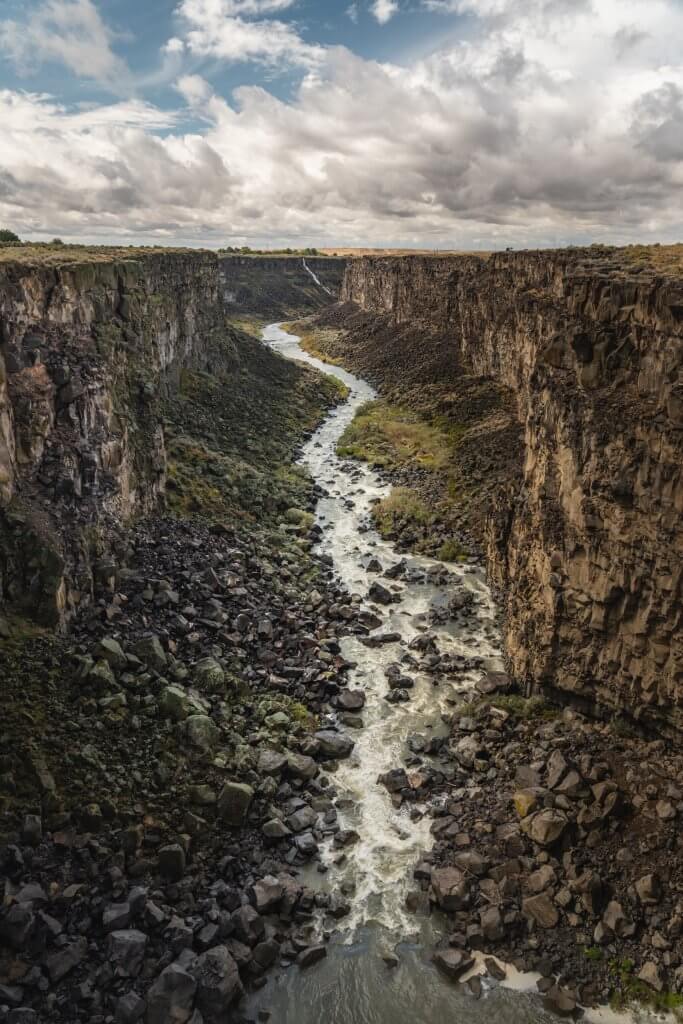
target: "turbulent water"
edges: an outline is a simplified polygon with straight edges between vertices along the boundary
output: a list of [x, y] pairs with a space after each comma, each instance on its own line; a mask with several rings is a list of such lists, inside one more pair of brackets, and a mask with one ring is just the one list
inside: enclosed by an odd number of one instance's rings
[[[352, 756], [333, 774], [341, 827], [356, 829], [361, 840], [345, 850], [345, 863], [337, 865], [339, 850], [325, 849], [322, 856], [329, 869], [326, 882], [336, 888], [347, 882], [352, 910], [330, 942], [328, 958], [306, 972], [293, 967], [276, 977], [250, 1002], [249, 1011], [268, 1008], [278, 1024], [412, 1024], [488, 1020], [493, 1015], [515, 1022], [545, 1019], [544, 1011], [532, 995], [502, 987], [485, 989], [485, 997], [477, 1002], [440, 978], [429, 961], [429, 949], [433, 946], [430, 919], [407, 913], [405, 894], [415, 887], [411, 871], [430, 844], [430, 819], [419, 804], [397, 810], [377, 776], [402, 765], [411, 733], [431, 737], [444, 730], [442, 714], [448, 711], [458, 692], [473, 685], [483, 669], [500, 668], [500, 652], [494, 605], [481, 571], [471, 566], [446, 565], [432, 559], [409, 556], [407, 576], [394, 584], [366, 568], [371, 559], [378, 559], [385, 569], [399, 561], [399, 555], [368, 525], [371, 505], [390, 490], [369, 467], [338, 458], [335, 445], [361, 405], [375, 396], [370, 385], [339, 368], [322, 363], [299, 348], [298, 339], [273, 324], [263, 330], [264, 341], [287, 357], [305, 361], [339, 378], [349, 389], [348, 400], [332, 412], [306, 445], [301, 460], [326, 493], [317, 505], [317, 520], [323, 532], [318, 551], [331, 557], [338, 577], [369, 607], [368, 589], [375, 579], [400, 589], [400, 602], [381, 610], [384, 622], [377, 632], [400, 632], [401, 642], [372, 648], [351, 637], [342, 642], [343, 655], [358, 666], [350, 672], [349, 688], [364, 690], [363, 728], [348, 730], [356, 742]], [[383, 671], [389, 663], [399, 661], [411, 640], [428, 627], [441, 652], [481, 659], [480, 667], [446, 680], [406, 670], [416, 681], [408, 703], [391, 705], [384, 699], [389, 687]], [[458, 590], [473, 591], [475, 613], [464, 627], [438, 612]], [[389, 968], [382, 958], [395, 951], [399, 965]], [[443, 624], [432, 625], [429, 617], [435, 608]]]

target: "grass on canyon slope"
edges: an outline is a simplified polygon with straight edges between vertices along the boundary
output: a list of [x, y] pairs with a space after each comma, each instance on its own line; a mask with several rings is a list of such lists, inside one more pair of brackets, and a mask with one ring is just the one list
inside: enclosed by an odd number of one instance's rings
[[287, 509], [308, 503], [311, 483], [305, 472], [293, 463], [299, 443], [315, 428], [325, 411], [342, 399], [346, 391], [338, 381], [309, 368], [283, 359], [244, 333], [236, 339], [234, 362], [228, 355], [226, 365], [213, 374], [184, 370], [177, 393], [165, 401], [166, 428], [168, 439], [168, 501], [170, 509], [180, 517], [199, 516], [214, 519], [245, 519], [263, 524], [281, 522]]
[[345, 430], [337, 445], [337, 453], [342, 457], [356, 458], [379, 468], [398, 468], [413, 464], [427, 470], [444, 469], [452, 456], [452, 433], [441, 425], [431, 425], [411, 410], [379, 400], [366, 402], [358, 411], [352, 422]]
[[295, 335], [300, 338], [300, 346], [306, 353], [331, 365], [344, 366], [343, 361], [326, 352], [324, 343], [327, 338], [334, 338], [337, 332], [333, 330], [327, 330], [317, 325], [313, 327], [308, 320], [304, 320], [282, 323], [281, 328], [288, 333]]
[[[449, 482], [442, 501], [455, 504], [458, 494], [448, 471], [464, 428], [442, 416], [428, 421], [412, 410], [380, 399], [364, 403], [338, 442], [337, 453], [342, 457], [359, 459], [379, 469], [394, 471], [416, 469], [423, 474], [442, 474]], [[391, 539], [410, 532], [423, 539], [415, 541], [416, 550], [432, 554], [444, 561], [459, 561], [466, 555], [463, 546], [453, 537], [444, 539], [435, 546], [424, 541], [432, 531], [436, 508], [412, 486], [396, 486], [388, 497], [373, 507], [373, 518], [379, 533], [384, 539]]]

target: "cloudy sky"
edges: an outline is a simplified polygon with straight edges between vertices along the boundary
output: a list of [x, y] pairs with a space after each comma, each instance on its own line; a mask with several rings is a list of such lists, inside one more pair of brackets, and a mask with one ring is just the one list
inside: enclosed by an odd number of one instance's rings
[[0, 221], [25, 237], [197, 244], [339, 244], [482, 248], [592, 241], [683, 241], [683, 0], [1, 0], [0, 5]]

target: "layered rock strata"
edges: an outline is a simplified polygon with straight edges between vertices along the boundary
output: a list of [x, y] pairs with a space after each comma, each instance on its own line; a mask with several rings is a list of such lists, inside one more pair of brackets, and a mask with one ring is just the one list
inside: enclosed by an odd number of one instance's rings
[[220, 258], [221, 278], [226, 310], [239, 316], [243, 314], [276, 320], [318, 309], [336, 299], [340, 291], [346, 260], [341, 258], [306, 256], [279, 256], [267, 257], [240, 255], [231, 255]]
[[363, 258], [348, 264], [340, 298], [400, 324], [413, 323], [424, 328], [422, 344], [406, 358], [423, 359], [433, 337], [451, 337], [454, 358], [469, 372], [491, 378], [511, 390], [524, 436], [523, 470], [519, 486], [499, 493], [488, 520], [488, 554], [491, 577], [506, 593], [506, 644], [513, 672], [529, 686], [559, 690], [588, 706], [624, 710], [658, 729], [680, 729], [683, 724], [683, 642], [680, 631], [683, 536], [680, 525], [683, 502], [683, 280], [673, 271], [660, 272], [647, 258], [637, 262], [629, 251], [595, 248], [464, 257]]
[[155, 507], [164, 490], [166, 457], [158, 399], [176, 382], [182, 367], [209, 369], [221, 358], [226, 344], [218, 261], [210, 254], [168, 253], [107, 262], [88, 262], [57, 267], [8, 263], [0, 268], [0, 533], [0, 599], [15, 610], [49, 624], [62, 623], [92, 592], [93, 572], [111, 573], [110, 556], [117, 525]]

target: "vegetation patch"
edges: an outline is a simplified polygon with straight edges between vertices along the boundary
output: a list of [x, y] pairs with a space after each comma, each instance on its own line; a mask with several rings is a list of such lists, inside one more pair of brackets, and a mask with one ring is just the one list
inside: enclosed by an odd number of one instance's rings
[[534, 697], [526, 698], [520, 694], [512, 693], [479, 698], [469, 703], [465, 701], [454, 709], [454, 717], [465, 715], [478, 719], [487, 717], [489, 709], [493, 707], [505, 712], [516, 720], [528, 721], [541, 720], [549, 721], [558, 717], [559, 709], [549, 703], [541, 697]]
[[429, 470], [443, 469], [453, 454], [450, 435], [441, 428], [427, 423], [417, 414], [404, 407], [390, 404], [382, 400], [375, 400], [363, 405], [340, 439], [336, 450], [340, 456], [356, 458], [381, 468], [394, 468], [412, 465]]
[[253, 315], [244, 314], [230, 318], [230, 323], [232, 327], [260, 341], [262, 337], [262, 332], [263, 328], [268, 322], [266, 318]]
[[308, 319], [282, 323], [281, 328], [288, 333], [295, 335], [299, 338], [301, 347], [306, 353], [331, 365], [344, 366], [344, 361], [331, 353], [329, 343], [333, 340], [337, 332], [333, 331], [328, 331], [318, 326], [314, 327]]
[[391, 539], [408, 527], [427, 524], [430, 518], [430, 511], [416, 492], [409, 488], [403, 487], [398, 487], [393, 489], [388, 497], [376, 505], [373, 511], [373, 516], [379, 532], [384, 539]]
[[617, 1012], [624, 1012], [634, 1005], [644, 1007], [660, 1014], [672, 1014], [679, 1020], [683, 1020], [683, 995], [667, 991], [659, 992], [634, 975], [634, 962], [629, 959], [611, 961], [609, 965], [610, 973], [614, 980], [614, 986], [610, 999], [610, 1007]]
[[[309, 505], [311, 482], [304, 470], [293, 462], [300, 440], [316, 427], [325, 410], [341, 398], [336, 382], [283, 360], [249, 339], [245, 343], [246, 362], [227, 368], [222, 374], [214, 375], [184, 370], [178, 392], [166, 401], [166, 427], [169, 438], [167, 491], [170, 510], [181, 517], [200, 516], [216, 520], [230, 518], [257, 520], [266, 524], [281, 518], [288, 509]], [[260, 365], [252, 364], [251, 355]]]
[[461, 562], [467, 560], [468, 556], [467, 551], [457, 539], [453, 538], [443, 542], [437, 552], [437, 558], [442, 561], [449, 562]]

